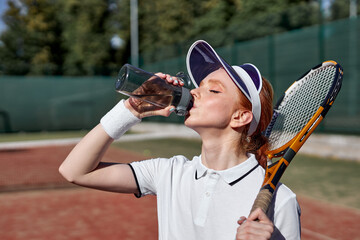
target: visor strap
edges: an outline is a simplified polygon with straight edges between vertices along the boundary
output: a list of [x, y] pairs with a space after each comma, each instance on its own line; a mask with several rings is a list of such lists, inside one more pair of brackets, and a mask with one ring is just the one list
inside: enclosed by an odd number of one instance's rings
[[[232, 66], [244, 82], [248, 90], [250, 95], [250, 99], [249, 99], [252, 105], [252, 110], [253, 118], [251, 124], [250, 122], [250, 127], [248, 131], [248, 136], [251, 136], [255, 131], [256, 130], [260, 120], [261, 112], [261, 104], [259, 95], [257, 90], [251, 78], [245, 70], [238, 66]], [[242, 91], [240, 87], [238, 88]]]

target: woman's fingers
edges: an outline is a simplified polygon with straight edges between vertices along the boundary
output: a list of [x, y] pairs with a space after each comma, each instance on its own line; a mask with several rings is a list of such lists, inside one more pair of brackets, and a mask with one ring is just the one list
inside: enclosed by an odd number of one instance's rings
[[171, 113], [175, 111], [175, 107], [173, 106], [169, 106], [163, 109], [156, 110], [152, 110], [144, 112], [142, 112], [139, 116], [139, 118], [141, 118], [153, 116], [162, 116], [166, 117], [170, 116]]
[[259, 208], [250, 214], [248, 218], [242, 217], [238, 220], [238, 224], [240, 225], [237, 230], [236, 240], [245, 239], [270, 239], [272, 233], [274, 229], [273, 223], [272, 222], [263, 211]]
[[264, 212], [259, 208], [258, 208], [250, 214], [248, 218], [250, 220], [258, 220], [260, 222], [272, 224], [271, 220], [270, 220]]
[[244, 223], [246, 221], [246, 217], [242, 216], [242, 218], [241, 216], [237, 223], [240, 225]]
[[169, 74], [165, 74], [161, 72], [157, 72], [159, 73], [154, 74], [161, 78], [166, 80], [168, 82], [174, 85], [184, 86], [184, 82], [177, 77], [173, 76], [172, 76]]
[[168, 74], [166, 74], [166, 78], [167, 82], [172, 83], [174, 85], [178, 85], [183, 86], [184, 84], [180, 79], [174, 76], [172, 76]]

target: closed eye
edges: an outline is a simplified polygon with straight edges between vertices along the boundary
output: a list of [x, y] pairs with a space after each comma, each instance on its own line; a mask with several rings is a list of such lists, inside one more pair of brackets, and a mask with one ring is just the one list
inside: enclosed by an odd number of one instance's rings
[[209, 90], [210, 92], [215, 93], [221, 93], [221, 91], [213, 90]]

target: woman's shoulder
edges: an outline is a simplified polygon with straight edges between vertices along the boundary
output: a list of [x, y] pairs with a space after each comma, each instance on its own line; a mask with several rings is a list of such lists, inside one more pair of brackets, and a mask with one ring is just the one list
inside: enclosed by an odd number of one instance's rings
[[290, 198], [296, 198], [296, 195], [289, 187], [282, 183], [279, 183], [275, 192], [275, 194], [279, 197], [283, 199]]
[[275, 206], [277, 206], [277, 208], [281, 208], [283, 205], [288, 204], [291, 202], [293, 203], [290, 205], [298, 205], [296, 195], [289, 187], [282, 183], [279, 183], [275, 191], [273, 200], [275, 200]]
[[163, 157], [153, 158], [136, 162], [135, 164], [140, 164], [144, 165], [153, 164], [160, 166], [161, 165], [163, 166], [168, 165], [175, 166], [186, 165], [190, 165], [198, 161], [199, 157], [198, 156], [194, 156], [191, 160], [185, 156], [183, 155], [176, 155], [169, 158]]
[[189, 166], [194, 164], [194, 163], [198, 162], [199, 158], [199, 156], [195, 156], [191, 159], [183, 155], [176, 155], [168, 159], [170, 161], [167, 161], [173, 165], [177, 166], [182, 165], [186, 166], [189, 165]]

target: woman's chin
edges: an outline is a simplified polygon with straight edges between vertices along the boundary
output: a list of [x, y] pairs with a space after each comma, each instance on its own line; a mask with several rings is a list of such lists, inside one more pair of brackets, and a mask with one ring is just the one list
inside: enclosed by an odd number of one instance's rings
[[190, 117], [188, 114], [185, 119], [184, 125], [189, 128], [192, 129], [197, 132], [197, 128], [201, 127], [200, 126], [198, 121], [195, 121], [195, 119]]
[[195, 126], [192, 120], [190, 115], [188, 113], [185, 117], [184, 125], [190, 128], [196, 127]]

